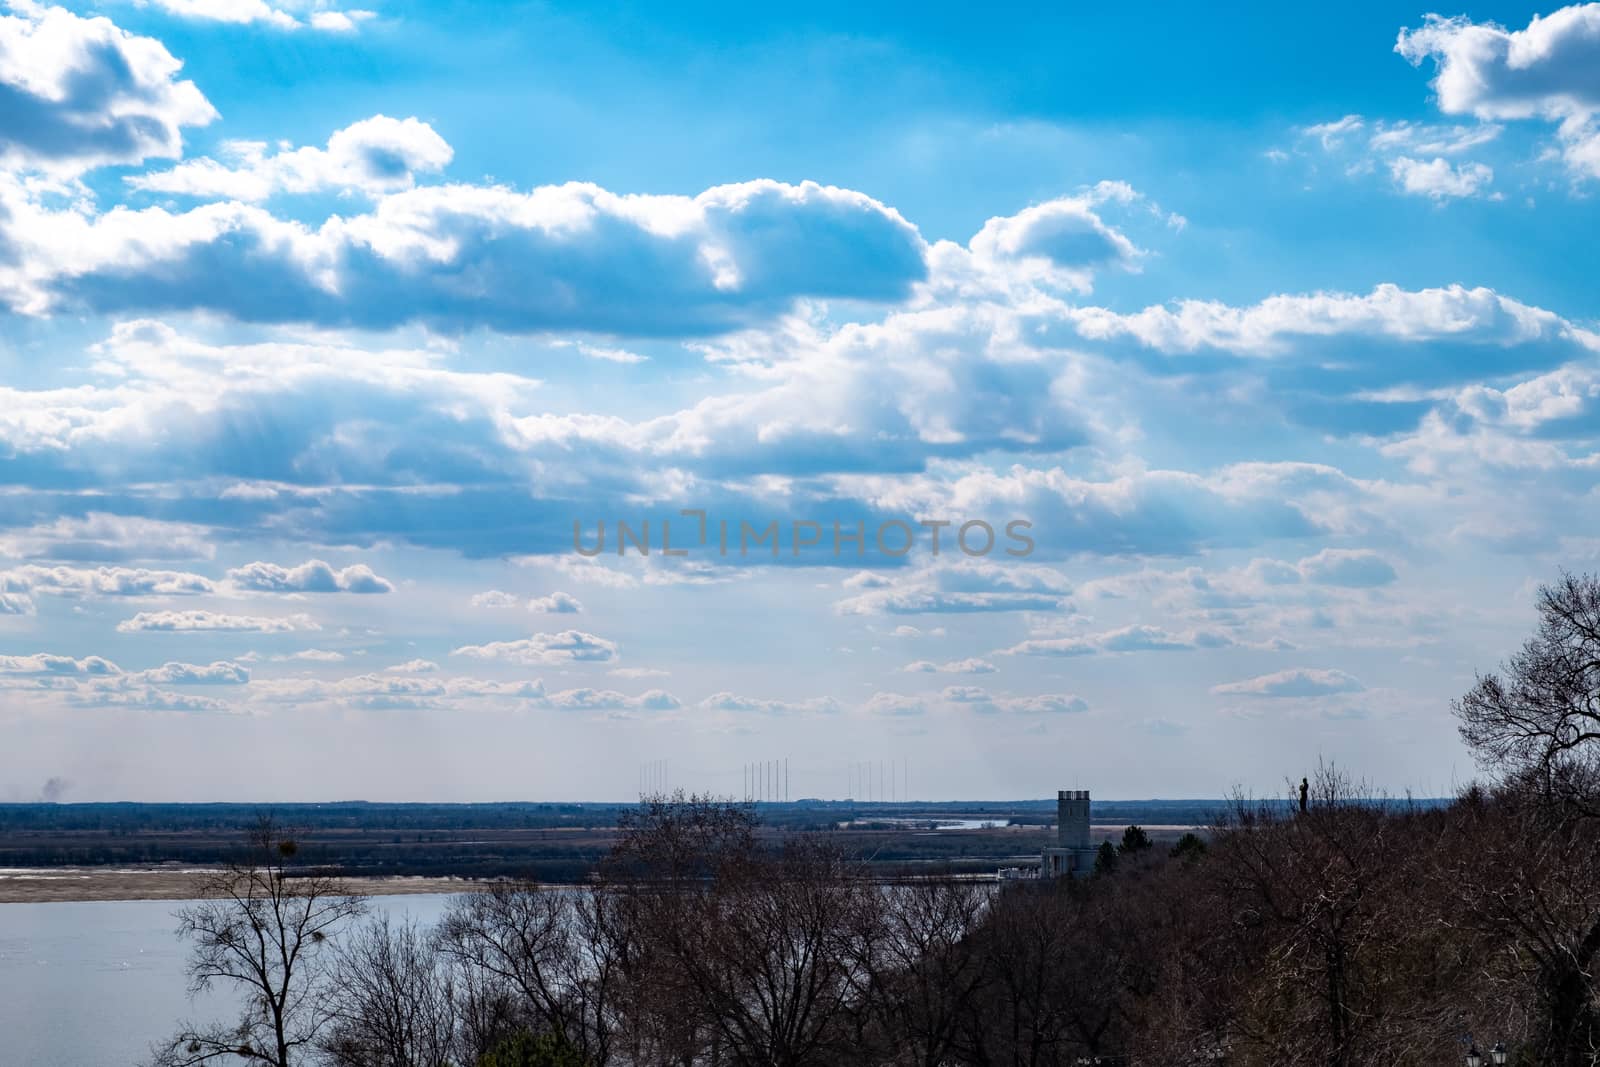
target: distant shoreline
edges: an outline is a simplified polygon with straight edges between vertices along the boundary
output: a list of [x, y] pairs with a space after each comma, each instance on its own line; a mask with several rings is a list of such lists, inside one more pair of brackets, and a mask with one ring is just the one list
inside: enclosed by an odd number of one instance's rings
[[[0, 868], [0, 904], [90, 902], [194, 899], [206, 868], [189, 868], [127, 867]], [[407, 895], [463, 892], [478, 884], [474, 881], [455, 877], [400, 876], [383, 878], [354, 877], [344, 880], [353, 890], [366, 895]]]

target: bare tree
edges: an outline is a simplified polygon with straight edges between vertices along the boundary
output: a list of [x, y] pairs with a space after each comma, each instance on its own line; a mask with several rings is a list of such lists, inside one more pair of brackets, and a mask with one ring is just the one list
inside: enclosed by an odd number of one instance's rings
[[339, 949], [331, 973], [334, 1022], [321, 1044], [324, 1055], [333, 1067], [450, 1067], [456, 1044], [456, 1000], [451, 974], [434, 949], [431, 934], [410, 922], [392, 923], [385, 914], [357, 929]]
[[1228, 904], [1236, 936], [1261, 942], [1255, 975], [1243, 979], [1234, 1035], [1239, 1045], [1259, 1049], [1277, 1063], [1352, 1067], [1360, 1063], [1405, 1061], [1387, 1045], [1393, 1035], [1386, 1027], [1388, 952], [1395, 947], [1392, 905], [1402, 872], [1395, 840], [1399, 823], [1389, 809], [1332, 767], [1321, 767], [1311, 778], [1309, 807], [1303, 814], [1287, 815], [1288, 805], [1238, 803], [1231, 822], [1214, 835], [1209, 866]]
[[623, 812], [618, 821], [620, 836], [601, 868], [601, 878], [608, 883], [633, 887], [645, 885], [679, 889], [702, 885], [722, 871], [743, 863], [756, 849], [755, 833], [758, 821], [751, 808], [708, 796], [687, 795], [680, 790], [672, 794], [645, 797], [637, 809]]
[[1453, 705], [1463, 738], [1487, 768], [1513, 776], [1562, 786], [1568, 769], [1594, 764], [1600, 745], [1600, 661], [1600, 576], [1564, 574], [1558, 582], [1541, 587], [1538, 596], [1538, 627], [1533, 637], [1496, 673], [1480, 676], [1472, 689]]
[[1448, 836], [1439, 851], [1442, 892], [1435, 905], [1447, 918], [1453, 939], [1476, 958], [1474, 985], [1485, 993], [1475, 1015], [1507, 1032], [1522, 1032], [1523, 1046], [1551, 1067], [1589, 1067], [1600, 1062], [1600, 844], [1600, 824], [1564, 805], [1550, 804], [1541, 792], [1509, 787], [1490, 793], [1470, 790], [1448, 815]]
[[437, 933], [440, 950], [460, 967], [487, 981], [487, 988], [498, 987], [520, 1013], [525, 1029], [556, 1032], [595, 1067], [603, 1067], [610, 1060], [615, 995], [624, 945], [619, 943], [612, 895], [601, 889], [552, 888], [523, 883], [498, 883], [454, 901]]
[[712, 1012], [693, 979], [676, 961], [696, 947], [706, 919], [697, 910], [719, 880], [755, 856], [757, 821], [750, 807], [680, 792], [649, 797], [619, 819], [620, 837], [598, 871], [598, 883], [606, 902], [605, 920], [615, 933], [619, 995], [614, 999], [629, 1062], [692, 1065], [706, 1052], [718, 1063], [721, 1043]]
[[1491, 933], [1500, 948], [1513, 954], [1499, 973], [1532, 979], [1531, 1030], [1543, 1064], [1600, 1064], [1600, 982], [1600, 895], [1592, 890], [1598, 878], [1600, 795], [1600, 576], [1563, 574], [1559, 581], [1539, 589], [1537, 631], [1498, 673], [1479, 677], [1472, 689], [1453, 705], [1463, 738], [1484, 766], [1498, 772], [1502, 786], [1493, 796], [1472, 791], [1459, 804], [1454, 828], [1474, 841], [1471, 851], [1457, 855], [1451, 877], [1465, 921]]
[[750, 1065], [798, 1067], [846, 1062], [850, 1036], [858, 1031], [854, 993], [864, 985], [850, 935], [864, 897], [877, 892], [852, 863], [823, 841], [794, 841], [768, 849], [757, 846], [750, 810], [718, 800], [680, 795], [649, 800], [624, 823], [624, 834], [605, 869], [605, 880], [632, 933], [627, 966], [628, 1014], [638, 1027], [634, 1059], [653, 1063]]
[[860, 986], [860, 961], [852, 954], [846, 932], [863, 896], [878, 890], [858, 877], [852, 865], [824, 842], [790, 842], [776, 855], [754, 856], [736, 868], [724, 868], [708, 892], [678, 914], [679, 923], [668, 931], [668, 960], [681, 971], [731, 1063], [783, 1067], [838, 1064], [843, 1057], [855, 1002], [851, 992]]
[[1063, 906], [1065, 895], [1075, 888], [1064, 881], [1060, 886], [1044, 884], [1020, 886], [1002, 891], [975, 935], [984, 968], [984, 996], [963, 1016], [960, 1043], [963, 1061], [985, 1067], [1038, 1067], [1067, 1062], [1072, 1024], [1065, 1014], [1069, 1008], [1055, 986], [1060, 960], [1076, 949], [1071, 907]]
[[299, 873], [291, 868], [298, 849], [269, 816], [262, 816], [248, 833], [249, 859], [204, 878], [198, 892], [200, 902], [179, 911], [179, 935], [194, 943], [188, 970], [192, 995], [221, 982], [243, 994], [242, 1012], [236, 1025], [187, 1026], [155, 1053], [155, 1062], [162, 1067], [185, 1067], [229, 1058], [278, 1067], [292, 1067], [312, 1050], [332, 1018], [333, 1007], [329, 992], [329, 940], [366, 909], [366, 899], [352, 894], [338, 879], [310, 870]]
[[857, 973], [867, 984], [856, 997], [874, 1024], [875, 1043], [893, 1051], [893, 1062], [935, 1067], [951, 1062], [965, 1017], [987, 977], [973, 934], [984, 917], [993, 887], [948, 877], [935, 877], [884, 887], [880, 892], [864, 896], [852, 932], [855, 942], [851, 952], [863, 964]]

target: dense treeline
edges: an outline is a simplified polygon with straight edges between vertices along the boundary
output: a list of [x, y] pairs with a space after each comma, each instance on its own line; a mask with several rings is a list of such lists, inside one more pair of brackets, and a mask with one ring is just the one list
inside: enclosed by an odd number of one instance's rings
[[[616, 804], [496, 803], [454, 804], [343, 802], [272, 805], [275, 815], [304, 830], [356, 830], [404, 832], [612, 825], [625, 806]], [[260, 812], [262, 806], [242, 803], [38, 803], [0, 804], [0, 826], [13, 831], [92, 831], [109, 834], [172, 832], [223, 831], [233, 835]]]
[[1315, 771], [1300, 805], [1236, 800], [1210, 834], [1161, 849], [1132, 827], [1086, 879], [999, 884], [943, 877], [885, 885], [827, 835], [793, 834], [772, 848], [748, 808], [684, 795], [651, 799], [623, 817], [617, 842], [583, 889], [501, 882], [457, 899], [437, 930], [359, 922], [362, 904], [325, 876], [290, 877], [296, 849], [265, 823], [256, 832], [257, 861], [219, 876], [184, 917], [197, 985], [225, 979], [249, 991], [238, 1026], [185, 1029], [156, 1059], [167, 1066], [221, 1060], [342, 1067], [810, 1067], [1006, 1067], [1086, 1064], [1275, 1066], [1460, 1065], [1469, 1047], [1502, 1043], [1520, 1067], [1595, 1067], [1600, 1052], [1600, 580], [1569, 578], [1542, 593], [1540, 631], [1500, 675], [1485, 676], [1457, 706], [1463, 734], [1499, 771], [1492, 786], [1470, 788], [1448, 806], [1387, 803], [1328, 766]]

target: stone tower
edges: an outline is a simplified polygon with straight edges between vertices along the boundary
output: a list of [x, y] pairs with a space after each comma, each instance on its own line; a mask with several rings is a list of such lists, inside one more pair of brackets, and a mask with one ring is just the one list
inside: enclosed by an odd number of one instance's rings
[[1058, 846], [1045, 848], [1041, 856], [1040, 877], [1051, 878], [1066, 876], [1081, 877], [1093, 871], [1096, 852], [1090, 840], [1090, 793], [1086, 790], [1060, 790], [1058, 794]]
[[1088, 790], [1060, 790], [1058, 794], [1058, 847], [1065, 849], [1090, 849], [1090, 795]]

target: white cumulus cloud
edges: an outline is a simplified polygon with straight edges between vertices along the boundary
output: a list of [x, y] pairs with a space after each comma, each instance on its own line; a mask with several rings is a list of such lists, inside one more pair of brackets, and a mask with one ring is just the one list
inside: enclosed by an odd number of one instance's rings
[[104, 17], [84, 18], [60, 8], [24, 2], [12, 4], [10, 14], [0, 14], [0, 168], [29, 168], [69, 174], [104, 165], [137, 163], [148, 158], [178, 158], [182, 151], [182, 128], [208, 124], [217, 114], [193, 82], [178, 79], [182, 64], [159, 41], [126, 32]]
[[1482, 119], [1542, 119], [1554, 123], [1567, 165], [1578, 175], [1600, 178], [1600, 129], [1595, 122], [1600, 110], [1600, 81], [1594, 74], [1600, 67], [1600, 2], [1563, 7], [1545, 16], [1535, 15], [1526, 27], [1515, 31], [1490, 22], [1476, 23], [1465, 17], [1428, 16], [1421, 27], [1401, 30], [1394, 50], [1416, 66], [1432, 57], [1438, 70], [1432, 84], [1441, 110], [1448, 114], [1470, 114]]
[[126, 178], [135, 189], [201, 198], [259, 202], [277, 195], [353, 190], [377, 196], [413, 187], [417, 175], [441, 172], [453, 158], [453, 150], [430, 125], [415, 118], [397, 119], [378, 114], [335, 132], [324, 148], [306, 147], [273, 151], [261, 142], [234, 141], [225, 143], [225, 161], [208, 158], [185, 161], [168, 170]]
[[319, 625], [307, 615], [299, 614], [283, 617], [241, 616], [202, 610], [142, 612], [119, 623], [116, 628], [118, 632], [127, 633], [142, 632], [228, 632], [283, 633], [321, 629]]
[[567, 630], [555, 633], [537, 633], [526, 639], [458, 647], [452, 654], [480, 659], [500, 659], [523, 664], [554, 664], [578, 662], [607, 662], [617, 659], [617, 644], [603, 638], [577, 630]]
[[546, 596], [533, 598], [528, 603], [528, 610], [535, 613], [550, 614], [561, 614], [580, 613], [582, 609], [581, 603], [574, 597], [569, 594], [557, 591]]
[[1452, 163], [1441, 156], [1425, 161], [1401, 155], [1390, 163], [1391, 174], [1400, 188], [1408, 194], [1425, 196], [1437, 200], [1472, 197], [1482, 194], [1493, 180], [1493, 169], [1482, 163]]
[[1356, 678], [1339, 670], [1294, 668], [1237, 682], [1223, 684], [1213, 687], [1212, 692], [1217, 694], [1265, 697], [1308, 697], [1361, 691], [1364, 687]]
[[256, 562], [227, 571], [228, 581], [237, 588], [250, 591], [282, 593], [335, 593], [380, 594], [392, 592], [394, 587], [389, 581], [377, 575], [367, 565], [357, 564], [338, 569], [321, 560], [312, 560], [291, 568], [265, 562]]

